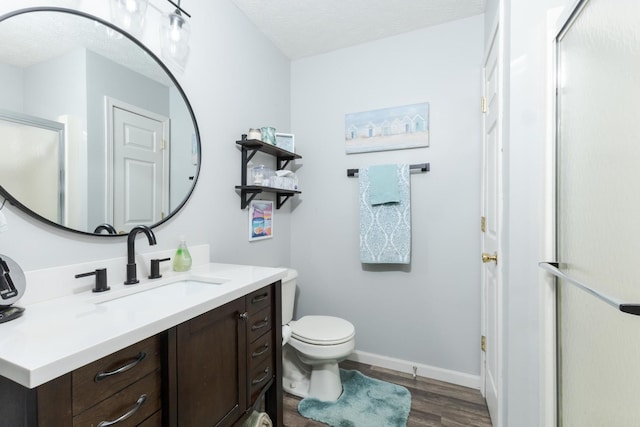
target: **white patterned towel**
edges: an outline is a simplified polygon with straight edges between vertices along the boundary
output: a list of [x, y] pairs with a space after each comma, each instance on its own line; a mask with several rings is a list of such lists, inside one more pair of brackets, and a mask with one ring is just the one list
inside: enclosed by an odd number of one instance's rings
[[398, 178], [400, 189], [400, 203], [389, 203], [372, 206], [369, 202], [369, 177], [368, 168], [359, 169], [360, 199], [360, 259], [362, 263], [389, 264], [410, 264], [411, 238], [410, 169], [408, 164], [397, 165]]

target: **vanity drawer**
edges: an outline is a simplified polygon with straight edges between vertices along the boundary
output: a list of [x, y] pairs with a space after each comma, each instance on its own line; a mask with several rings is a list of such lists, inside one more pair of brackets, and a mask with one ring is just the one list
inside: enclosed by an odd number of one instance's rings
[[135, 382], [128, 387], [118, 392], [112, 396], [73, 418], [73, 427], [81, 427], [96, 426], [103, 421], [114, 421], [130, 413], [130, 415], [117, 424], [120, 427], [137, 426], [145, 421], [152, 415], [160, 410], [161, 406], [161, 374], [159, 370], [150, 374]]
[[266, 359], [272, 359], [273, 352], [272, 345], [272, 331], [269, 332], [260, 337], [248, 346], [248, 360], [249, 372], [253, 372], [254, 369]]
[[271, 305], [272, 297], [272, 289], [271, 285], [266, 287], [258, 290], [246, 296], [248, 314], [251, 315]]
[[248, 342], [251, 343], [259, 337], [271, 330], [272, 322], [272, 314], [271, 309], [272, 308], [268, 307], [254, 314], [249, 314], [248, 330], [247, 331]]
[[250, 393], [250, 401], [253, 403], [261, 391], [269, 382], [273, 377], [273, 360], [270, 358], [257, 365], [255, 369], [251, 370], [248, 382]]
[[158, 411], [152, 415], [136, 427], [162, 427], [162, 411]]
[[156, 335], [75, 370], [72, 374], [73, 414], [78, 414], [152, 372], [161, 369], [161, 346], [160, 337]]

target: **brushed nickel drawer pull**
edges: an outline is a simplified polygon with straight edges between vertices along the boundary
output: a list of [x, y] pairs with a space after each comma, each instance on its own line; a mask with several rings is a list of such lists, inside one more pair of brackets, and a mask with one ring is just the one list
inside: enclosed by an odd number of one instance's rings
[[99, 427], [108, 427], [117, 424], [126, 420], [135, 414], [146, 401], [147, 395], [143, 393], [138, 399], [135, 404], [133, 408], [132, 408], [127, 412], [116, 419], [112, 421], [102, 421], [96, 425]]
[[268, 326], [269, 322], [269, 318], [267, 315], [262, 322], [252, 325], [252, 331], [255, 331], [265, 327]]
[[260, 378], [259, 379], [255, 379], [252, 381], [252, 385], [256, 385], [266, 380], [269, 376], [269, 368], [267, 367], [264, 371], [264, 375]]
[[140, 352], [136, 358], [131, 362], [112, 371], [100, 372], [95, 376], [94, 381], [98, 382], [107, 378], [111, 376], [119, 374], [129, 370], [136, 366], [139, 363], [146, 357], [146, 352]]
[[252, 357], [254, 358], [260, 356], [264, 354], [269, 350], [269, 346], [267, 342], [260, 351], [256, 351], [252, 353]]
[[251, 303], [254, 304], [258, 302], [260, 302], [268, 298], [268, 293], [264, 293], [264, 294], [259, 295], [253, 298], [252, 299]]

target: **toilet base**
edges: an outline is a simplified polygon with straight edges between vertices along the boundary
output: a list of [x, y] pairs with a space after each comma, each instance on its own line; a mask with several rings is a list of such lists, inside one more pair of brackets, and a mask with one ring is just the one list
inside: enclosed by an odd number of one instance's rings
[[297, 351], [286, 344], [283, 349], [283, 389], [288, 393], [303, 398], [311, 397], [326, 401], [334, 401], [338, 399], [342, 393], [342, 387], [339, 370], [338, 363], [334, 361], [333, 363], [321, 363], [310, 365], [303, 363], [298, 356]]
[[334, 362], [332, 363], [313, 365], [312, 367], [310, 383], [309, 395], [324, 401], [334, 401], [338, 399], [342, 393], [342, 387], [338, 364]]
[[286, 344], [283, 348], [283, 387], [284, 391], [293, 395], [303, 398], [308, 397], [309, 393], [310, 375], [311, 377], [310, 367], [302, 363], [296, 355], [296, 351]]

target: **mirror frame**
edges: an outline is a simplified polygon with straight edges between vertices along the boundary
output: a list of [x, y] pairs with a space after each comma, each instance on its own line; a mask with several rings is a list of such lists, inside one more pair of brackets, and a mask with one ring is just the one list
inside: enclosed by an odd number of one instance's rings
[[[85, 12], [73, 9], [58, 7], [32, 7], [16, 10], [0, 16], [0, 24], [7, 19], [20, 15], [35, 12], [53, 12], [66, 13], [78, 16], [95, 21], [121, 34], [137, 45], [140, 49], [152, 58], [161, 68], [166, 74], [175, 86], [185, 103], [190, 116], [192, 120], [197, 143], [197, 165], [193, 180], [193, 184], [182, 202], [168, 215], [160, 221], [150, 226], [150, 228], [155, 228], [169, 220], [181, 210], [190, 198], [197, 184], [201, 168], [202, 154], [201, 155], [202, 147], [199, 129], [193, 109], [184, 91], [173, 74], [165, 64], [148, 48], [143, 43], [126, 31], [103, 19]], [[88, 236], [107, 237], [117, 237], [126, 236], [130, 233], [118, 234], [103, 234], [73, 229], [57, 223], [43, 217], [27, 207], [14, 197], [0, 184], [0, 195], [12, 205], [16, 207], [34, 219], [59, 229]]]

